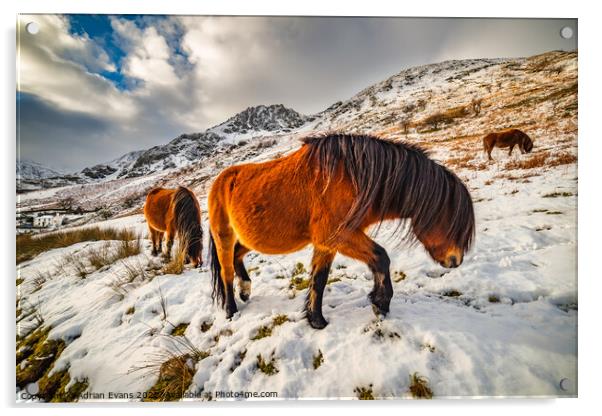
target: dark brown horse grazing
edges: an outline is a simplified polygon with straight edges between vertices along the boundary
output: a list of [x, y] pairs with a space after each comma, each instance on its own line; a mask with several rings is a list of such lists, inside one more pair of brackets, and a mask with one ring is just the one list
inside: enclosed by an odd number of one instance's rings
[[367, 227], [389, 219], [410, 219], [412, 232], [435, 260], [447, 268], [460, 266], [473, 237], [475, 225], [472, 200], [467, 188], [456, 175], [433, 161], [418, 147], [368, 136], [336, 134], [303, 139], [304, 145], [294, 153], [270, 162], [233, 166], [223, 171], [214, 182], [208, 199], [210, 222], [210, 258], [213, 277], [213, 297], [225, 308], [228, 318], [237, 312], [233, 289], [234, 272], [238, 274], [241, 300], [248, 300], [251, 283], [241, 258], [250, 250], [271, 254], [296, 252], [311, 243], [314, 247], [310, 285], [305, 306], [307, 319], [312, 327], [320, 329], [328, 325], [322, 314], [322, 296], [332, 262], [337, 252], [368, 264], [374, 276], [374, 287], [369, 297], [376, 311], [384, 314], [388, 313], [393, 291], [389, 269], [390, 261], [385, 249], [366, 235]]
[[519, 148], [522, 154], [529, 153], [532, 151], [533, 143], [530, 137], [522, 131], [518, 129], [507, 129], [501, 131], [487, 134], [483, 139], [483, 144], [484, 150], [487, 154], [489, 160], [492, 160], [491, 153], [494, 147], [503, 148], [509, 147], [509, 151], [508, 155], [511, 156], [514, 146], [518, 145]]
[[186, 263], [192, 262], [194, 267], [202, 266], [202, 240], [201, 211], [196, 197], [192, 191], [184, 187], [179, 187], [176, 189], [154, 188], [147, 195], [144, 212], [153, 246], [152, 255], [157, 256], [162, 250], [162, 243], [163, 235], [165, 233], [167, 249], [166, 257], [170, 258], [174, 238], [178, 236], [181, 246], [186, 248]]

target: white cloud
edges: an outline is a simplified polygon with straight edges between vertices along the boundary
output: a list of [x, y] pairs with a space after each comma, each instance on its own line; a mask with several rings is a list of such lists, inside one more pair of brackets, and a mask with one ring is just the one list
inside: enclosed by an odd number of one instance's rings
[[[19, 17], [18, 38], [19, 42], [18, 71], [18, 91], [37, 95], [63, 109], [91, 114], [102, 114], [118, 119], [133, 117], [136, 113], [136, 108], [128, 95], [121, 92], [109, 81], [93, 71], [105, 70], [110, 71], [115, 69], [106, 52], [87, 37], [70, 34], [68, 24], [64, 17], [49, 15], [21, 16]], [[29, 34], [25, 28], [26, 22], [34, 21], [39, 24], [40, 30], [36, 35]]]
[[161, 85], [166, 86], [173, 85], [178, 83], [174, 68], [169, 62], [170, 56], [170, 50], [166, 40], [162, 35], [160, 35], [155, 27], [140, 28], [132, 21], [115, 18], [111, 18], [111, 24], [116, 34], [123, 42], [126, 54], [122, 63], [122, 73], [127, 76], [139, 79], [148, 84]]

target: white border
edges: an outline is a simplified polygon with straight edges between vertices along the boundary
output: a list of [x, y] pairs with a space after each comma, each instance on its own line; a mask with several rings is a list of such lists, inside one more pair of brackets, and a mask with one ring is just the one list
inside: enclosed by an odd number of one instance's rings
[[[484, 400], [460, 401], [351, 403], [297, 402], [210, 404], [203, 406], [144, 406], [128, 407], [128, 413], [145, 415], [161, 412], [184, 414], [206, 412], [215, 415], [228, 413], [249, 414], [280, 414], [284, 411], [288, 415], [313, 413], [321, 409], [335, 413], [365, 414], [369, 412], [417, 412], [421, 414], [480, 414], [495, 415], [524, 410], [532, 412], [544, 412], [548, 415], [590, 413], [599, 402], [602, 346], [600, 342], [600, 305], [602, 301], [601, 277], [598, 270], [601, 208], [599, 204], [602, 132], [602, 107], [600, 44], [601, 14], [596, 12], [596, 2], [557, 1], [529, 2], [522, 0], [505, 0], [501, 2], [473, 1], [422, 1], [398, 2], [378, 0], [347, 1], [303, 0], [292, 2], [277, 0], [223, 0], [219, 1], [149, 0], [87, 0], [21, 0], [17, 2], [1, 1], [3, 63], [1, 67], [3, 146], [1, 154], [3, 170], [1, 194], [3, 198], [1, 221], [2, 231], [3, 296], [5, 315], [3, 322], [3, 352], [1, 385], [2, 405], [11, 413], [27, 414], [40, 408], [14, 408], [14, 307], [14, 276], [15, 136], [15, 27], [16, 13], [99, 13], [204, 14], [398, 16], [485, 17], [541, 17], [578, 18], [579, 44], [579, 290], [579, 399], [545, 400]], [[90, 407], [92, 406], [42, 406], [54, 413], [67, 414], [103, 414], [119, 406]]]

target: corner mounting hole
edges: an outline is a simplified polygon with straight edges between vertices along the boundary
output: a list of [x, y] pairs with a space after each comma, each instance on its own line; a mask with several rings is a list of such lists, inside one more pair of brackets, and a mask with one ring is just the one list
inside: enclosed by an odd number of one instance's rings
[[26, 25], [26, 29], [29, 34], [34, 35], [38, 33], [39, 31], [39, 25], [35, 22], [30, 22]]
[[567, 26], [566, 26], [561, 29], [560, 34], [563, 39], [571, 39], [573, 36], [573, 30], [571, 27]]

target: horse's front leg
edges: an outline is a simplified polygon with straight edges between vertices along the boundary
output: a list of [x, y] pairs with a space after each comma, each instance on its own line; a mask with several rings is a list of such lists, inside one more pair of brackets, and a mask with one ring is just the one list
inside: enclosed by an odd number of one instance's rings
[[508, 156], [511, 156], [514, 146], [515, 145], [511, 145], [508, 153]]
[[336, 249], [343, 255], [357, 259], [367, 264], [373, 274], [374, 280], [374, 286], [372, 291], [370, 292], [369, 297], [377, 314], [385, 315], [389, 312], [391, 299], [393, 295], [393, 290], [390, 275], [390, 260], [385, 249], [365, 235], [362, 231], [358, 231], [347, 236], [344, 243], [339, 245]]
[[385, 315], [389, 312], [390, 303], [393, 293], [392, 283], [390, 277], [390, 259], [385, 249], [376, 243], [374, 243], [374, 254], [375, 256], [371, 264], [369, 264], [374, 276], [374, 285], [373, 290], [369, 295], [375, 309], [375, 312]]
[[305, 305], [305, 310], [306, 316], [311, 326], [316, 329], [323, 329], [328, 323], [325, 319], [322, 313], [322, 302], [324, 289], [326, 285], [331, 265], [336, 252], [322, 251], [315, 249], [313, 254], [312, 263], [312, 274]]

